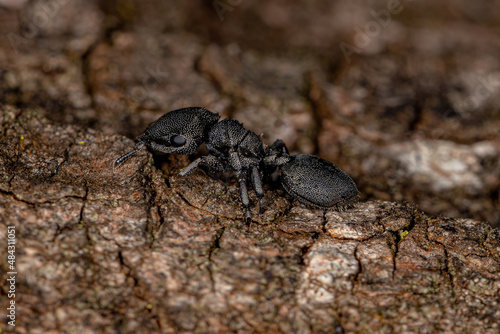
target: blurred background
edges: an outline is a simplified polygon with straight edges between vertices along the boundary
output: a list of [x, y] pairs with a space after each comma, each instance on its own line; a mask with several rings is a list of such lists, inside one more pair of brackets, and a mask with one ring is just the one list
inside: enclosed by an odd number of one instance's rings
[[431, 215], [472, 218], [487, 221], [494, 226], [500, 225], [500, 1], [432, 0], [408, 1], [383, 0], [363, 1], [342, 0], [288, 1], [210, 0], [206, 1], [114, 0], [0, 0], [0, 106], [36, 109], [53, 123], [72, 124], [135, 138], [151, 122], [167, 111], [188, 106], [203, 106], [226, 117], [236, 118], [270, 144], [277, 138], [283, 139], [292, 152], [315, 154], [333, 162], [352, 176], [362, 194], [362, 200], [376, 199], [414, 202]]

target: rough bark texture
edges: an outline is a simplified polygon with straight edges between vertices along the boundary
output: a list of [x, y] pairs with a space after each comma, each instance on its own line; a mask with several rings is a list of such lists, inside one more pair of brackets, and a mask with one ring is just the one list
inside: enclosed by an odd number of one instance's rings
[[[373, 1], [370, 8], [350, 1], [235, 2], [221, 17], [211, 2], [193, 1], [1, 1], [0, 13], [0, 109], [0, 306], [2, 317], [7, 306], [7, 226], [16, 226], [16, 333], [34, 333], [496, 333], [500, 330], [500, 225], [500, 196], [499, 37], [495, 34], [500, 11], [499, 1], [488, 2], [488, 7], [468, 1], [401, 1], [403, 9], [364, 46], [345, 58], [339, 43], [355, 45], [357, 28], [376, 20], [372, 13], [387, 9], [388, 1]], [[263, 134], [266, 144], [281, 137], [293, 151], [317, 154], [337, 164], [354, 178], [364, 198], [352, 209], [342, 212], [314, 210], [293, 202], [276, 183], [266, 184], [263, 217], [252, 205], [252, 223], [245, 224], [236, 182], [215, 180], [200, 171], [182, 179], [176, 173], [191, 160], [183, 156], [154, 157], [144, 151], [114, 171], [113, 160], [133, 147], [131, 139], [167, 110], [198, 105], [242, 121], [247, 128]], [[13, 328], [2, 321], [0, 329], [7, 332]]]
[[[434, 218], [425, 215], [414, 204], [374, 201], [360, 203], [345, 212], [312, 210], [293, 202], [278, 189], [267, 189], [264, 203], [267, 211], [249, 225], [245, 224], [236, 185], [213, 180], [201, 172], [183, 179], [175, 175], [165, 178], [165, 173], [152, 167], [144, 152], [113, 172], [112, 161], [132, 143], [120, 137], [71, 126], [58, 127], [40, 117], [36, 112], [5, 108], [2, 120], [0, 197], [1, 249], [6, 249], [6, 225], [16, 225], [18, 333], [56, 332], [473, 332], [498, 333], [500, 319], [500, 231], [486, 224], [468, 219]], [[173, 174], [185, 162], [171, 160], [166, 175]]]

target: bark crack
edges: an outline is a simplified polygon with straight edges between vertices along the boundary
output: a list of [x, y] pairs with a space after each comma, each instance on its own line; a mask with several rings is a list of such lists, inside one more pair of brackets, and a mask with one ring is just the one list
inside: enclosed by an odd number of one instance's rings
[[213, 266], [215, 266], [215, 264], [212, 259], [212, 256], [214, 252], [218, 249], [220, 249], [220, 240], [222, 237], [224, 233], [226, 228], [222, 227], [217, 230], [212, 239], [207, 253], [208, 264], [207, 268], [209, 273], [209, 276], [211, 281], [212, 289], [214, 292], [216, 291], [215, 286], [215, 281], [214, 277]]
[[323, 210], [322, 223], [322, 230], [321, 228], [323, 235], [327, 235], [327, 232], [326, 227], [328, 220], [327, 222], [326, 214], [327, 210], [325, 210], [327, 209]]
[[[218, 218], [223, 218], [234, 221], [242, 221], [246, 224], [247, 222], [245, 218], [241, 218], [225, 216], [213, 213], [209, 211], [194, 205], [187, 200], [181, 193], [176, 190], [174, 190], [181, 200], [191, 207], [201, 211], [202, 212], [206, 214], [214, 216]], [[258, 224], [258, 222], [257, 222], [252, 219], [252, 223], [254, 223]]]
[[64, 159], [59, 163], [57, 165], [53, 171], [50, 174], [51, 177], [55, 176], [59, 171], [59, 170], [63, 164], [67, 162], [69, 165], [69, 152], [72, 146], [71, 144], [71, 146], [65, 149], [64, 154]]
[[[76, 197], [76, 196], [73, 198], [80, 198], [82, 201], [82, 203], [79, 214], [79, 219], [77, 224], [75, 225], [66, 225], [62, 227], [58, 224], [52, 241], [54, 242], [58, 236], [60, 236], [64, 231], [68, 231], [72, 230], [74, 226], [81, 225], [83, 222], [83, 214], [84, 210], [87, 200], [88, 193], [88, 189], [86, 186], [85, 191], [85, 195], [82, 197]], [[88, 231], [86, 231], [87, 239], [88, 242]], [[68, 197], [64, 197], [62, 198], [66, 198]]]
[[361, 262], [357, 252], [358, 252], [359, 243], [357, 243], [355, 248], [354, 251], [354, 257], [356, 260], [358, 264], [358, 269], [356, 273], [354, 275], [352, 282], [353, 282], [351, 290], [351, 293], [354, 292], [355, 285], [358, 284], [359, 276], [362, 272], [363, 270]]
[[149, 300], [140, 294], [139, 289], [137, 289], [139, 286], [139, 278], [135, 275], [134, 274], [134, 268], [133, 268], [126, 264], [124, 260], [122, 251], [118, 249], [117, 255], [120, 266], [120, 272], [124, 274], [127, 278], [131, 279], [133, 284], [131, 284], [131, 287], [134, 295], [139, 299], [145, 302], [149, 305]]
[[[396, 278], [395, 277], [395, 274], [397, 270], [397, 258], [399, 251], [399, 246], [402, 241], [404, 238], [401, 234], [402, 229], [400, 229], [396, 231], [388, 231], [391, 233], [392, 237], [393, 247], [390, 248], [393, 250], [393, 262], [392, 279]], [[410, 219], [410, 222], [407, 229], [403, 231], [407, 232], [406, 235], [410, 233], [412, 231], [416, 224], [416, 216], [412, 215]], [[380, 224], [383, 228], [385, 233], [386, 230], [387, 231], [384, 225]]]
[[55, 204], [61, 200], [69, 198], [77, 199], [86, 200], [86, 196], [70, 195], [63, 196], [56, 199], [44, 201], [37, 202], [35, 201], [31, 201], [20, 198], [18, 194], [14, 193], [16, 192], [1, 190], [0, 188], [0, 194], [2, 194], [6, 196], [8, 196], [15, 200], [26, 204], [30, 206], [30, 207], [34, 207], [38, 205]]
[[[157, 227], [152, 229], [151, 234], [151, 241], [149, 247], [152, 248], [152, 247], [155, 242], [157, 238], [157, 236], [160, 232], [166, 221], [161, 209], [161, 207], [159, 204], [156, 208], [159, 219], [159, 223]], [[151, 208], [147, 211], [149, 212], [150, 211], [152, 207], [149, 207]]]
[[455, 297], [456, 295], [454, 280], [453, 273], [452, 275], [452, 270], [450, 267], [450, 256], [445, 245], [439, 241], [433, 240], [435, 242], [443, 247], [445, 259], [444, 267], [442, 271], [447, 277], [450, 283], [452, 295], [452, 297]]

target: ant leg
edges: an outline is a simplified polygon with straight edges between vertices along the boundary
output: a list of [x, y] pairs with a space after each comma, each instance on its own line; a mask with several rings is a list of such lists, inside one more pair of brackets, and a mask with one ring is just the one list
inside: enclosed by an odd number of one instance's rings
[[208, 156], [201, 157], [197, 159], [181, 170], [179, 174], [181, 176], [185, 176], [190, 174], [196, 170], [200, 165], [207, 166], [211, 171], [218, 172], [222, 172], [224, 171], [224, 167], [216, 157], [212, 155], [208, 155]]
[[264, 195], [262, 180], [261, 176], [257, 167], [255, 165], [252, 169], [252, 173], [251, 175], [253, 186], [259, 200], [259, 212], [262, 217], [263, 210], [262, 199]]
[[246, 211], [246, 218], [247, 222], [251, 222], [251, 218], [249, 208], [249, 198], [247, 186], [246, 182], [247, 176], [246, 178], [246, 173], [242, 171], [240, 171], [236, 173], [240, 188], [240, 194], [243, 206], [245, 207]]
[[242, 203], [246, 210], [246, 217], [247, 223], [251, 223], [251, 218], [249, 208], [249, 200], [248, 191], [247, 187], [248, 169], [244, 169], [240, 159], [238, 153], [234, 151], [229, 151], [229, 163], [235, 171], [236, 176], [240, 186], [240, 194]]

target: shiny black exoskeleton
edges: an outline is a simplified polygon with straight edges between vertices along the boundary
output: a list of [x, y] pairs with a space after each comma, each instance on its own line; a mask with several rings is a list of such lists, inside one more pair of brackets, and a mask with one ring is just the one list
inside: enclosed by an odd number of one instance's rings
[[353, 203], [358, 198], [358, 191], [354, 182], [346, 173], [328, 161], [312, 155], [300, 155], [290, 156], [285, 145], [281, 140], [277, 140], [267, 149], [259, 136], [243, 127], [237, 120], [225, 119], [219, 122], [220, 116], [203, 108], [192, 107], [172, 111], [164, 115], [146, 129], [136, 140], [136, 148], [115, 160], [115, 165], [120, 165], [131, 156], [145, 147], [157, 152], [179, 154], [194, 154], [202, 143], [206, 143], [209, 155], [198, 158], [180, 172], [181, 177], [188, 175], [200, 166], [205, 166], [211, 171], [217, 173], [227, 171], [233, 171], [239, 183], [241, 199], [246, 211], [246, 218], [250, 219], [247, 181], [251, 182], [259, 200], [260, 211], [262, 214], [262, 199], [264, 195], [262, 179], [264, 171], [274, 171], [277, 167], [281, 172], [281, 182], [285, 190], [294, 198], [308, 205], [320, 208], [342, 208]]

